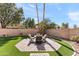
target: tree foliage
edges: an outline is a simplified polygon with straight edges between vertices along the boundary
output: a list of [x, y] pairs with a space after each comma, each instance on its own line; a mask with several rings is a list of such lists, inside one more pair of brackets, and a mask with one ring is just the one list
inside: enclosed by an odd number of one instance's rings
[[23, 16], [23, 12], [22, 8], [16, 8], [16, 5], [13, 3], [1, 3], [0, 6], [0, 21], [2, 28], [6, 28], [7, 25], [15, 24], [16, 23], [20, 23], [21, 19], [22, 21]]
[[77, 25], [76, 24], [72, 27], [77, 28]]
[[34, 28], [35, 27], [35, 23], [34, 19], [29, 17], [29, 18], [26, 19], [23, 23], [23, 25], [27, 28]]
[[56, 29], [57, 25], [56, 23], [52, 22], [50, 24], [50, 28]]
[[54, 28], [55, 29], [56, 28], [56, 24], [55, 23], [50, 21], [50, 19], [46, 19], [48, 18], [45, 19], [39, 23], [40, 31], [39, 32], [43, 34], [43, 32], [44, 34], [46, 29]]
[[62, 23], [62, 28], [68, 28], [69, 26], [69, 24], [67, 23]]

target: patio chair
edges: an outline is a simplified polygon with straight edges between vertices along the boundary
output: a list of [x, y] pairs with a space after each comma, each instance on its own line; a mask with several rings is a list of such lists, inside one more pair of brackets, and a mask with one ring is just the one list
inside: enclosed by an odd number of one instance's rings
[[46, 42], [46, 40], [45, 40], [47, 35], [45, 33], [44, 36], [42, 38], [43, 42]]
[[33, 35], [30, 34], [28, 35], [30, 39], [30, 43], [34, 43], [34, 38], [36, 38], [31, 36]]

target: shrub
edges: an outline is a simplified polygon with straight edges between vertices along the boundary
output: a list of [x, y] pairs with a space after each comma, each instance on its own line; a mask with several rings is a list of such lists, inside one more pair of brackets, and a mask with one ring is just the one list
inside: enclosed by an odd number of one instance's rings
[[19, 33], [19, 36], [23, 36], [23, 33]]
[[79, 43], [79, 36], [75, 35], [77, 36], [73, 36], [72, 35], [71, 40], [75, 41], [78, 41]]
[[6, 37], [6, 34], [3, 34], [3, 37]]

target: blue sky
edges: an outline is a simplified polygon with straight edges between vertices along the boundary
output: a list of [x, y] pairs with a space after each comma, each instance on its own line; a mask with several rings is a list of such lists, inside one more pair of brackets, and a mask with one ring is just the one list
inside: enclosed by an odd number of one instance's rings
[[[65, 22], [63, 23], [69, 23], [69, 27], [71, 27], [72, 28], [75, 23], [78, 27], [79, 25], [79, 2], [78, 4], [76, 3], [51, 3], [49, 4], [50, 3], [46, 4], [46, 10], [45, 17], [50, 19], [51, 21], [56, 23], [60, 25], [61, 27], [61, 23]], [[24, 15], [27, 19], [27, 17], [31, 17], [35, 19], [36, 23], [37, 23], [36, 11], [36, 7], [35, 4], [27, 3], [19, 3], [15, 5], [19, 8], [20, 7], [22, 7], [24, 12]], [[43, 11], [43, 4], [39, 3], [38, 5], [39, 11], [40, 22], [42, 19], [42, 17], [43, 13], [42, 15]]]

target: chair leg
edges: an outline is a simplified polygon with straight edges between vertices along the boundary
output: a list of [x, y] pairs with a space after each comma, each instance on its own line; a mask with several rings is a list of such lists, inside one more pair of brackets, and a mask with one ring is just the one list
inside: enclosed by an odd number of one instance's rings
[[32, 43], [34, 43], [32, 38], [30, 41]]
[[44, 38], [43, 40], [44, 44], [46, 41]]

